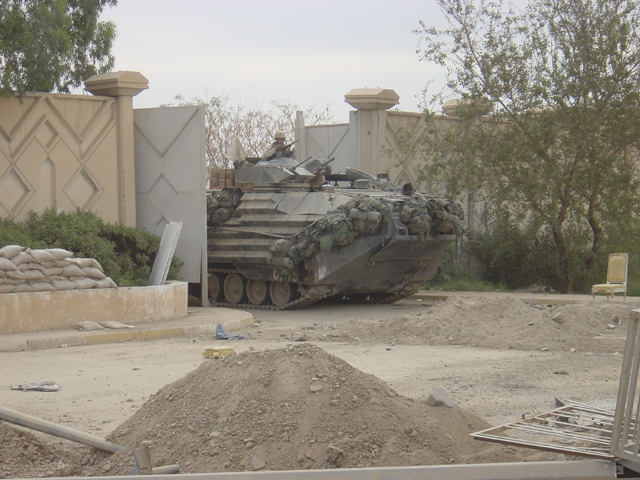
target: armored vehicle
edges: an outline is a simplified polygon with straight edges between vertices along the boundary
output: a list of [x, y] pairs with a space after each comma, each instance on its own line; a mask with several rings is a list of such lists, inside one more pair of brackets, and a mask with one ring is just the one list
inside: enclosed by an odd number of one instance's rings
[[423, 283], [434, 276], [442, 260], [444, 250], [462, 231], [463, 210], [460, 205], [450, 200], [414, 192], [412, 186], [393, 187], [388, 179], [375, 177], [351, 168], [343, 174], [329, 174], [328, 162], [316, 159], [299, 163], [292, 158], [282, 157], [269, 161], [249, 159], [235, 169], [235, 187], [209, 192], [207, 200], [209, 297], [212, 305], [247, 308], [283, 309], [304, 306], [330, 296], [342, 296], [358, 301], [383, 303], [392, 302], [415, 293]]

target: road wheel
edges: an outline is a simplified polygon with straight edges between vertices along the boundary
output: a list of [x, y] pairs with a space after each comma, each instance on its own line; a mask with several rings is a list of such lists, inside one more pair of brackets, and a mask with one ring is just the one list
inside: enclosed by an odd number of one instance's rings
[[279, 307], [284, 305], [292, 301], [294, 296], [294, 288], [293, 284], [284, 282], [271, 282], [269, 290], [271, 300], [274, 305]]
[[233, 304], [237, 304], [241, 303], [244, 299], [245, 295], [245, 288], [246, 282], [243, 276], [235, 273], [231, 273], [226, 276], [224, 283], [224, 295], [227, 302]]
[[263, 280], [259, 280], [251, 279], [247, 281], [246, 289], [247, 297], [250, 303], [254, 305], [262, 305], [266, 303], [269, 296], [269, 291], [268, 284]]
[[220, 274], [215, 273], [210, 271], [208, 279], [208, 293], [210, 302], [215, 302], [220, 300], [222, 296], [222, 280]]

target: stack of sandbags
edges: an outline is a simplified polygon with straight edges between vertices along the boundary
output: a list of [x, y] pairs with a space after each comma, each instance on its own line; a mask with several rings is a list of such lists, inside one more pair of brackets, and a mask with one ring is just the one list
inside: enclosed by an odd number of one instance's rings
[[32, 250], [18, 245], [8, 245], [0, 248], [0, 293], [17, 293], [99, 288], [116, 288], [117, 286], [113, 280], [105, 275], [101, 266], [95, 259], [85, 258], [74, 258], [72, 253], [61, 248], [39, 249]]

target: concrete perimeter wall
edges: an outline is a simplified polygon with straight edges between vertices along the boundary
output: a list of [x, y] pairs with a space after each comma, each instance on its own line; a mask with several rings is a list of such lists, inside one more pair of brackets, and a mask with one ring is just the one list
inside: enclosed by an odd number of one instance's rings
[[41, 212], [46, 208], [53, 207], [60, 211], [72, 212], [78, 209], [94, 212], [108, 222], [117, 222], [130, 226], [136, 226], [133, 135], [133, 118], [132, 97], [148, 86], [146, 79], [138, 72], [118, 72], [94, 76], [84, 84], [96, 95], [32, 94], [21, 98], [9, 97], [0, 98], [0, 217], [23, 221], [30, 210]]
[[188, 293], [188, 284], [184, 282], [170, 282], [160, 286], [130, 287], [8, 294], [0, 295], [0, 335], [50, 330], [75, 328], [78, 323], [84, 321], [117, 321], [125, 324], [174, 319], [187, 316]]

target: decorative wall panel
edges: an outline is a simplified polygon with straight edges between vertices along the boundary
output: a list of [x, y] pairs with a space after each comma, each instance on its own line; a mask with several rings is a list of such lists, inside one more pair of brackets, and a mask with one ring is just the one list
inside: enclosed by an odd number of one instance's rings
[[183, 281], [206, 284], [206, 278], [202, 279], [203, 266], [206, 261], [206, 183], [204, 145], [204, 112], [202, 107], [173, 107], [169, 108], [134, 109], [134, 144], [136, 188], [137, 228], [144, 228], [161, 237], [168, 222], [183, 222], [182, 228], [175, 253], [185, 264], [180, 273]]
[[20, 100], [13, 98], [0, 98], [0, 217], [7, 217], [19, 221], [24, 220], [30, 210], [40, 212], [49, 207], [54, 207], [61, 211], [74, 211], [78, 209], [94, 212], [108, 222], [118, 222], [118, 197], [120, 190], [118, 181], [115, 100], [109, 97], [95, 97], [75, 95], [38, 94], [24, 97]]

